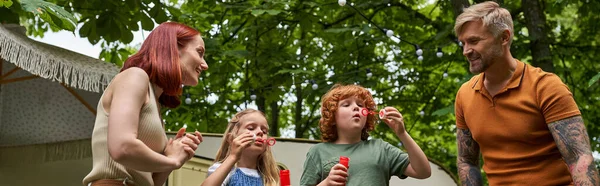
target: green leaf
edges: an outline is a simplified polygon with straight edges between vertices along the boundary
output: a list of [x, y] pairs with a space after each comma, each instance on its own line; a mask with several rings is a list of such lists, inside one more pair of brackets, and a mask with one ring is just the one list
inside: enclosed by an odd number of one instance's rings
[[437, 116], [441, 116], [446, 115], [452, 113], [454, 113], [454, 104], [451, 104], [451, 105], [441, 109], [437, 110], [432, 113], [432, 115]]
[[314, 2], [304, 2], [303, 0], [303, 4], [309, 5], [311, 7], [318, 6], [318, 4]]
[[139, 27], [138, 23], [139, 22], [129, 21], [127, 26], [128, 26], [129, 29], [133, 31], [139, 31]]
[[249, 55], [250, 53], [246, 50], [229, 50], [222, 53], [224, 54], [224, 55], [236, 57], [241, 58], [243, 58]]
[[168, 6], [167, 9], [172, 16], [176, 17], [180, 17], [182, 14], [182, 13], [179, 9], [172, 7]]
[[141, 20], [142, 29], [149, 31], [153, 29], [154, 27], [154, 23], [146, 13], [142, 13]]
[[34, 13], [35, 15], [39, 15], [41, 19], [48, 23], [52, 26], [71, 31], [74, 31], [75, 27], [75, 23], [77, 22], [76, 18], [70, 13], [65, 10], [61, 7], [52, 3], [47, 2], [42, 0], [22, 0], [21, 3], [23, 10]]
[[280, 13], [282, 11], [278, 10], [266, 10], [267, 13], [271, 15], [276, 15]]
[[139, 9], [139, 1], [135, 0], [128, 0], [124, 2], [127, 4], [127, 8], [133, 11], [138, 11]]
[[275, 75], [284, 74], [293, 74], [297, 75], [298, 74], [303, 74], [312, 75], [315, 73], [312, 71], [308, 71], [301, 69], [281, 69], [283, 70], [279, 70], [276, 74], [275, 72]]
[[3, 6], [7, 7], [5, 8], [10, 8], [12, 6], [13, 2], [10, 0], [6, 0], [4, 1], [3, 2]]
[[131, 43], [134, 37], [133, 33], [131, 31], [127, 31], [126, 27], [125, 29], [124, 27], [121, 31], [122, 34], [120, 35], [122, 36], [120, 40], [121, 42], [126, 43]]
[[592, 78], [588, 83], [588, 88], [590, 87], [600, 79], [600, 73], [599, 73], [593, 77]]
[[355, 28], [328, 28], [330, 29], [326, 29], [325, 32], [334, 33], [339, 33], [351, 31], [359, 31], [359, 29]]
[[251, 11], [252, 15], [257, 16], [258, 16], [263, 14], [267, 11], [265, 10], [256, 9]]
[[205, 13], [201, 13], [197, 15], [201, 17], [201, 18], [205, 18], [213, 16], [213, 14]]

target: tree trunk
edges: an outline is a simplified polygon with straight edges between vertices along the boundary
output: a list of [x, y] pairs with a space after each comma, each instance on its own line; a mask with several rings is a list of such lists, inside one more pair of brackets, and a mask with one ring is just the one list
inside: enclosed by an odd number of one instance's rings
[[257, 93], [256, 105], [257, 105], [259, 111], [260, 111], [266, 114], [266, 107], [265, 98], [261, 95], [262, 91], [259, 92], [261, 93]]
[[452, 0], [451, 2], [453, 9], [454, 14], [454, 18], [458, 17], [463, 11], [463, 9], [469, 7], [470, 5], [468, 0]]
[[272, 137], [276, 136], [280, 136], [279, 132], [279, 128], [280, 129], [278, 124], [279, 118], [279, 113], [280, 111], [279, 106], [277, 101], [272, 101], [270, 104], [270, 108], [271, 114], [270, 112], [271, 119], [270, 124], [269, 136], [273, 136]]
[[302, 109], [303, 103], [302, 84], [300, 83], [296, 83], [295, 93], [297, 101], [296, 100], [295, 109], [295, 113], [294, 117], [295, 125], [295, 138], [303, 138], [303, 135], [305, 131], [305, 127], [302, 127]]
[[526, 24], [528, 31], [530, 42], [530, 48], [532, 55], [533, 60], [532, 63], [533, 65], [541, 68], [547, 72], [554, 72], [554, 68], [550, 51], [548, 33], [548, 29], [546, 25], [545, 26], [546, 20], [544, 13], [538, 0], [523, 0], [521, 6], [523, 7], [527, 7], [527, 11], [522, 11], [524, 12]]
[[[295, 138], [301, 138], [305, 137], [303, 135], [308, 126], [303, 127], [302, 122], [303, 115], [302, 114], [303, 101], [302, 86], [302, 79], [295, 79], [295, 95], [297, 100], [295, 106], [295, 113], [294, 117], [295, 125]], [[306, 51], [304, 47], [304, 41], [300, 46], [300, 59], [304, 58]], [[306, 34], [306, 33], [302, 27], [299, 28], [301, 33], [300, 38], [301, 41], [305, 40]], [[298, 62], [303, 63], [303, 60], [301, 60]], [[299, 65], [298, 68], [301, 68], [301, 65]]]
[[[504, 0], [491, 0], [497, 3], [501, 6], [504, 4]], [[484, 2], [489, 0], [475, 0], [475, 3], [481, 3]]]

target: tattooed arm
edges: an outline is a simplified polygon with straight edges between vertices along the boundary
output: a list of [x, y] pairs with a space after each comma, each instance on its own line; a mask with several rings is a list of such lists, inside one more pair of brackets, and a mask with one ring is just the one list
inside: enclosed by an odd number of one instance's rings
[[549, 123], [549, 129], [564, 160], [568, 166], [570, 172], [575, 185], [580, 186], [584, 186], [600, 185], [600, 181], [598, 171], [595, 166], [588, 136], [583, 120], [581, 116], [576, 116]]
[[478, 144], [472, 137], [470, 130], [466, 129], [462, 129], [458, 128], [457, 131], [458, 156], [457, 163], [458, 172], [460, 180], [463, 186], [482, 186], [482, 179], [480, 170], [479, 165], [479, 159], [480, 149]]

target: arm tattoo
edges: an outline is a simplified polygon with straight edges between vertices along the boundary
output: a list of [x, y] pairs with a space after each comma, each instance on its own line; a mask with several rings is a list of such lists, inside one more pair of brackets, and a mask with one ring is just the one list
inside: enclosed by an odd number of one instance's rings
[[595, 166], [588, 135], [582, 118], [581, 116], [575, 116], [550, 123], [548, 127], [564, 160], [567, 164], [575, 185], [600, 185], [600, 180], [598, 175], [598, 171]]
[[463, 186], [482, 186], [482, 181], [481, 174], [479, 166], [479, 155], [480, 151], [478, 143], [473, 139], [470, 130], [466, 129], [457, 129], [457, 134], [458, 154], [457, 165], [459, 177]]

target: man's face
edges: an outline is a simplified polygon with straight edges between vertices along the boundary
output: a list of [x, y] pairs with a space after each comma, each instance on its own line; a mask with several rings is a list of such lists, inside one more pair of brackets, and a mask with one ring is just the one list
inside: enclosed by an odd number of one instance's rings
[[460, 33], [458, 37], [463, 44], [463, 55], [466, 57], [470, 64], [470, 72], [474, 74], [478, 74], [485, 71], [492, 65], [495, 60], [499, 58], [503, 55], [502, 44], [501, 39], [495, 38], [493, 34], [484, 26], [482, 21], [481, 20], [475, 21], [468, 22], [464, 24]]

